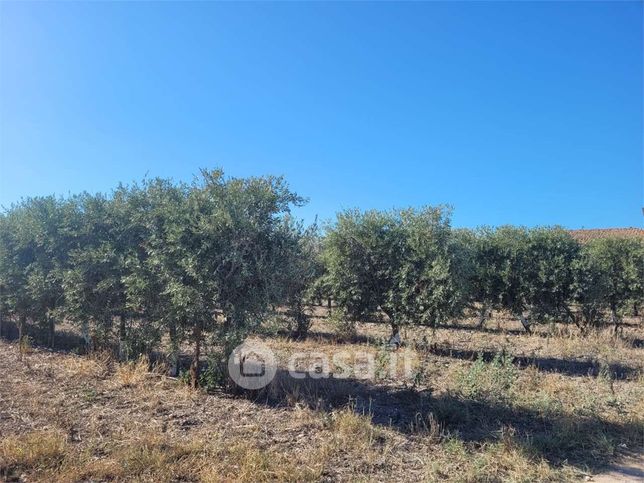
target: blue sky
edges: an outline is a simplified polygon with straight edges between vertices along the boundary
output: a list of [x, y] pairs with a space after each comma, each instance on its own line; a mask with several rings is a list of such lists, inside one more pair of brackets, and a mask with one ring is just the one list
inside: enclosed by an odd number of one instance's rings
[[642, 2], [608, 2], [296, 3], [0, 3], [0, 203], [5, 206], [23, 196], [109, 190], [117, 184], [153, 175], [189, 181], [200, 167], [222, 167], [230, 176], [284, 174], [294, 190], [311, 199], [298, 213], [308, 221], [332, 218], [338, 210], [355, 207], [380, 209], [447, 203], [453, 205], [455, 226], [560, 224], [570, 227], [643, 226], [643, 91]]

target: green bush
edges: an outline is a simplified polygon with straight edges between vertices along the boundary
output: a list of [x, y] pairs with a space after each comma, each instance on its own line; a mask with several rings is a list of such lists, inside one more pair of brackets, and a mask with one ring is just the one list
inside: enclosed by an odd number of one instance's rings
[[329, 316], [328, 321], [333, 328], [336, 336], [340, 339], [349, 341], [354, 340], [357, 333], [355, 320], [348, 316], [347, 312], [341, 308], [336, 308]]
[[513, 357], [505, 352], [496, 353], [491, 362], [485, 362], [482, 353], [478, 357], [467, 369], [462, 371], [458, 374], [456, 386], [462, 396], [471, 399], [483, 399], [501, 401], [506, 401], [510, 399], [512, 390], [518, 376], [518, 370], [513, 363]]
[[421, 209], [383, 212], [350, 210], [339, 214], [336, 223], [329, 228], [324, 246], [324, 258], [327, 273], [326, 278], [334, 299], [350, 318], [357, 320], [377, 317], [381, 312], [386, 315], [394, 336], [402, 325], [413, 324], [435, 326], [461, 314], [468, 297], [468, 258], [462, 246], [452, 235], [448, 209], [426, 207]]

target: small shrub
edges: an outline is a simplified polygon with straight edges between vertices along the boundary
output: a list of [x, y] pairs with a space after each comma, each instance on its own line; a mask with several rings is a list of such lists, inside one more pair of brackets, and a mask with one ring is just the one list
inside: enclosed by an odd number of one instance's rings
[[561, 413], [564, 407], [560, 400], [545, 392], [541, 391], [532, 396], [529, 401], [529, 407], [535, 410], [545, 417], [555, 416]]
[[378, 347], [375, 359], [376, 367], [375, 375], [377, 380], [382, 380], [386, 379], [390, 376], [391, 360], [391, 354], [390, 349], [383, 341]]
[[472, 399], [483, 399], [502, 400], [507, 399], [512, 388], [518, 376], [518, 371], [512, 362], [513, 360], [512, 356], [504, 352], [496, 354], [492, 361], [487, 364], [480, 353], [476, 361], [466, 370], [458, 374], [456, 383], [459, 391], [464, 397]]
[[228, 381], [228, 374], [224, 363], [221, 362], [221, 357], [217, 357], [216, 355], [211, 355], [208, 359], [207, 365], [205, 369], [201, 371], [199, 382], [200, 387], [207, 392], [211, 392], [218, 388], [225, 386]]
[[338, 308], [331, 313], [328, 320], [330, 324], [334, 327], [334, 331], [337, 337], [342, 340], [350, 341], [355, 339], [357, 332], [355, 322], [348, 316], [346, 312]]
[[92, 403], [97, 400], [98, 396], [98, 393], [95, 388], [91, 387], [86, 387], [81, 390], [81, 396], [83, 400], [87, 402]]
[[436, 442], [440, 441], [444, 433], [444, 428], [433, 413], [429, 413], [425, 418], [419, 413], [415, 415], [415, 416], [410, 425], [410, 429], [412, 433], [421, 433], [430, 441]]
[[259, 328], [258, 327], [257, 333], [265, 336], [272, 337], [277, 336], [281, 332], [285, 330], [291, 330], [290, 321], [288, 320], [282, 315], [278, 313], [272, 313], [263, 319], [263, 321]]
[[369, 417], [357, 414], [352, 409], [346, 409], [332, 414], [330, 428], [337, 444], [344, 447], [347, 441], [351, 441], [352, 448], [365, 449], [373, 445], [374, 441], [379, 437], [380, 433], [372, 423]]
[[452, 456], [467, 456], [467, 450], [462, 440], [457, 437], [453, 435], [451, 435], [444, 440], [443, 446], [446, 452]]
[[178, 377], [178, 380], [182, 383], [189, 386], [191, 383], [191, 376], [188, 370], [181, 370]]

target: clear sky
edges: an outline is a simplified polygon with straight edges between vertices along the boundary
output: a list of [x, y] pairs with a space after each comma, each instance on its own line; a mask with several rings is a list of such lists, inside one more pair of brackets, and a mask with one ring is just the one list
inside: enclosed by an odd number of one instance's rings
[[641, 2], [287, 3], [1, 3], [0, 8], [0, 203], [5, 206], [23, 196], [109, 190], [118, 183], [155, 176], [190, 180], [200, 167], [222, 167], [230, 176], [284, 174], [294, 190], [311, 199], [298, 213], [307, 220], [330, 218], [340, 209], [355, 207], [380, 209], [446, 203], [453, 205], [455, 226], [560, 224], [570, 227], [643, 226], [643, 10]]

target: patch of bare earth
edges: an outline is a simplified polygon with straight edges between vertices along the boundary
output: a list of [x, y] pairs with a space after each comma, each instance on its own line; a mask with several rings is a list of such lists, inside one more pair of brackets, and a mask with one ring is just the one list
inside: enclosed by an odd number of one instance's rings
[[644, 454], [640, 453], [635, 453], [620, 458], [617, 462], [613, 464], [604, 472], [593, 476], [590, 480], [596, 483], [634, 483], [644, 481]]

